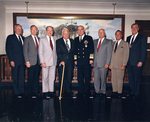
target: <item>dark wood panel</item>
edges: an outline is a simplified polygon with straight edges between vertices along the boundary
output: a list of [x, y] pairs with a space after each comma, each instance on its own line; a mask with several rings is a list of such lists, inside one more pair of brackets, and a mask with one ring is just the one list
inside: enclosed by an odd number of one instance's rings
[[[10, 64], [9, 66], [9, 61], [6, 55], [2, 55], [4, 56], [0, 56], [1, 65], [1, 69], [0, 73], [1, 71], [1, 75], [0, 79], [1, 77], [1, 82], [12, 82], [11, 69]], [[75, 67], [74, 69], [74, 73], [72, 83], [76, 83], [78, 82], [77, 79], [77, 68]], [[107, 79], [106, 83], [107, 81], [107, 83], [111, 83], [111, 70], [108, 70]], [[124, 83], [128, 83], [128, 78], [127, 71], [125, 72]], [[91, 83], [94, 83], [94, 72], [92, 68], [91, 77], [92, 75], [91, 79]], [[56, 71], [56, 82], [59, 82], [58, 75], [58, 68]], [[27, 68], [25, 71], [25, 82], [27, 82]], [[40, 76], [40, 80], [39, 82], [43, 81], [42, 80], [42, 72], [41, 70]]]

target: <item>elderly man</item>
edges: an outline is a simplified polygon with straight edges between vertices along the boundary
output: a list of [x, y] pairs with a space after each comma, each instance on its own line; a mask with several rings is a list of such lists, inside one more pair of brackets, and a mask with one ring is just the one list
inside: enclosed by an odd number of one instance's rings
[[98, 31], [99, 39], [95, 40], [94, 43], [94, 81], [95, 95], [105, 96], [106, 90], [106, 76], [108, 69], [108, 68], [110, 64], [112, 53], [112, 41], [107, 39], [105, 36], [106, 36], [105, 30], [103, 29], [101, 29]]
[[73, 76], [74, 64], [74, 42], [73, 40], [69, 38], [69, 30], [66, 28], [65, 27], [62, 31], [62, 38], [58, 39], [56, 42], [56, 49], [58, 61], [58, 66], [59, 80], [61, 84], [61, 81], [60, 81], [62, 77], [63, 65], [65, 65], [64, 79], [63, 84], [63, 89], [62, 91], [63, 95], [68, 96], [72, 95], [71, 94], [71, 85]]
[[29, 36], [25, 38], [23, 49], [24, 53], [25, 62], [28, 72], [28, 96], [34, 98], [36, 98], [38, 94], [39, 81], [40, 69], [41, 69], [40, 66], [38, 51], [39, 43], [39, 38], [37, 36], [38, 29], [35, 25], [31, 25], [30, 29], [31, 35], [29, 35]]
[[122, 95], [122, 93], [123, 82], [125, 67], [126, 67], [129, 55], [129, 48], [128, 43], [122, 40], [122, 36], [123, 36], [121, 31], [119, 30], [117, 30], [115, 34], [116, 41], [113, 44], [113, 49], [111, 63], [110, 67], [111, 69], [111, 79], [112, 83], [113, 95], [115, 96], [117, 95], [120, 99]]
[[77, 66], [78, 70], [77, 74], [78, 80], [79, 89], [78, 87], [78, 95], [80, 96], [84, 95], [88, 96], [89, 94], [90, 83], [91, 77], [91, 65], [93, 62], [93, 57], [94, 49], [93, 38], [90, 36], [85, 34], [85, 30], [83, 26], [79, 25], [77, 31], [79, 36], [74, 39], [76, 47], [75, 54], [75, 63]]
[[40, 61], [42, 68], [42, 87], [43, 97], [46, 98], [54, 97], [55, 96], [54, 92], [54, 88], [55, 74], [57, 61], [56, 48], [56, 43], [53, 37], [54, 30], [52, 26], [47, 26], [46, 29], [46, 37], [44, 37], [40, 39], [39, 50], [39, 55]]
[[23, 47], [24, 41], [24, 37], [20, 34], [22, 34], [22, 26], [18, 24], [16, 24], [14, 29], [15, 33], [16, 34], [9, 35], [6, 40], [6, 52], [9, 59], [10, 64], [11, 68], [13, 81], [14, 89], [14, 95], [19, 98], [23, 98], [22, 97], [24, 93], [24, 66], [25, 68], [24, 64]]
[[128, 36], [126, 41], [129, 43], [129, 48], [130, 46], [129, 53], [129, 58], [127, 66], [128, 72], [129, 83], [130, 89], [130, 95], [134, 97], [132, 98], [136, 98], [139, 94], [139, 89], [141, 78], [143, 64], [146, 56], [147, 48], [147, 43], [146, 38], [142, 35], [138, 34], [139, 28], [138, 24], [135, 23], [131, 25], [131, 27], [132, 35]]

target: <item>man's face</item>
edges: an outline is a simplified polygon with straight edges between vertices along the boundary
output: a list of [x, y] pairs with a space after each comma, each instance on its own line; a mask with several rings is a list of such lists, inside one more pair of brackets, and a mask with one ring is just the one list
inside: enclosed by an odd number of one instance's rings
[[98, 34], [101, 39], [105, 37], [105, 33], [104, 29], [100, 29], [98, 33]]
[[46, 31], [46, 33], [50, 38], [53, 34], [53, 29], [50, 27], [48, 27]]
[[131, 29], [133, 35], [137, 34], [139, 30], [138, 26], [137, 25], [133, 25]]
[[30, 33], [34, 36], [36, 36], [36, 35], [38, 31], [38, 29], [34, 26], [33, 26], [30, 31], [32, 32]]
[[115, 37], [118, 42], [122, 37], [121, 32], [116, 32]]
[[22, 27], [19, 25], [15, 26], [15, 29], [14, 30], [16, 34], [20, 36], [22, 33]]
[[69, 33], [68, 30], [64, 30], [62, 34], [63, 37], [66, 41], [69, 37]]
[[84, 35], [85, 31], [83, 27], [81, 26], [79, 26], [77, 31], [79, 36], [80, 36]]

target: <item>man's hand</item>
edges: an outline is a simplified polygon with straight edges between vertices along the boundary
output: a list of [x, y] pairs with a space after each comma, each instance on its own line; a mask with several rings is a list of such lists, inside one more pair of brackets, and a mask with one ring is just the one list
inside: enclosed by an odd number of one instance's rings
[[46, 63], [42, 63], [41, 66], [44, 68], [46, 68]]
[[107, 69], [109, 67], [108, 64], [105, 64], [105, 68]]
[[77, 65], [77, 61], [75, 61], [75, 65]]
[[124, 70], [125, 69], [125, 65], [122, 65], [121, 68], [121, 70]]
[[28, 61], [26, 64], [27, 69], [28, 67], [29, 69], [31, 65]]
[[15, 65], [14, 61], [11, 61], [10, 63], [12, 67], [15, 67]]
[[142, 62], [139, 62], [137, 65], [137, 67], [142, 67]]
[[91, 61], [88, 63], [93, 64], [93, 60], [89, 60]]
[[65, 62], [63, 61], [58, 65], [60, 66], [65, 64]]
[[111, 65], [109, 65], [109, 69], [111, 69]]

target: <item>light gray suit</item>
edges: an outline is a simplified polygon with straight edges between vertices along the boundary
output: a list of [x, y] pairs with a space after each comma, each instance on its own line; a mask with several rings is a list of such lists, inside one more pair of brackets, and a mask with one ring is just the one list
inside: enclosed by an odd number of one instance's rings
[[99, 51], [97, 52], [98, 39], [94, 41], [94, 84], [95, 92], [97, 93], [101, 93], [105, 94], [106, 90], [106, 76], [108, 69], [105, 69], [105, 64], [108, 64], [109, 65], [111, 60], [112, 50], [112, 41], [105, 38], [104, 38], [103, 42], [101, 44]]
[[43, 68], [42, 66], [42, 92], [54, 92], [54, 86], [55, 74], [57, 61], [56, 48], [56, 43], [53, 37], [51, 37], [51, 39], [53, 42], [53, 52], [50, 46], [50, 42], [47, 38], [47, 36], [42, 38], [41, 38], [39, 46], [39, 53], [40, 63], [46, 63], [46, 68]]

